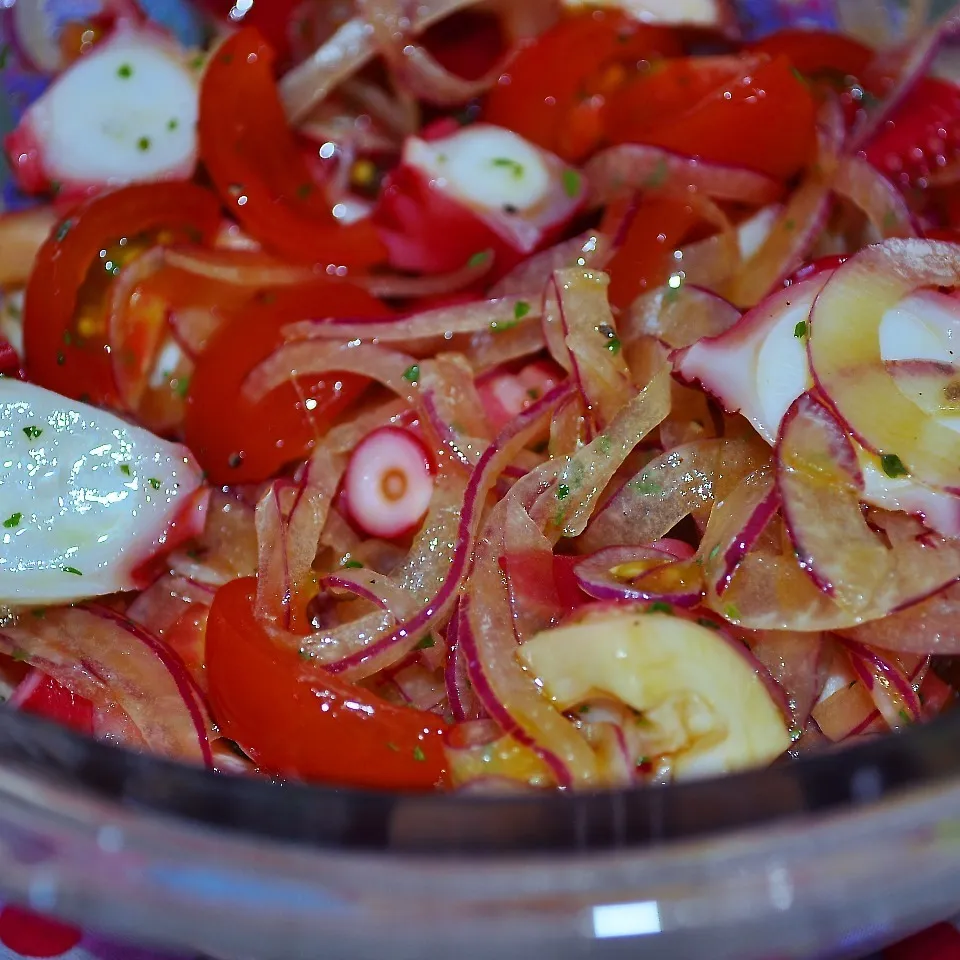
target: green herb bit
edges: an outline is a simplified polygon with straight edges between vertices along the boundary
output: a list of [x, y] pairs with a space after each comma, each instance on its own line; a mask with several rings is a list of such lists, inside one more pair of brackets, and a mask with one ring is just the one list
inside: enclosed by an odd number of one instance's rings
[[789, 733], [791, 740], [791, 742], [795, 743], [799, 740], [802, 735], [802, 730], [798, 727], [795, 726], [790, 728]]
[[672, 605], [665, 602], [659, 601], [650, 604], [646, 611], [649, 613], [663, 613], [671, 615], [674, 613]]
[[361, 562], [353, 559], [349, 559], [344, 561], [341, 565], [344, 569], [361, 569], [365, 566]]
[[483, 251], [480, 251], [472, 255], [467, 262], [468, 268], [475, 268], [482, 265], [491, 258], [491, 253], [488, 249]]
[[26, 651], [21, 648], [14, 648], [11, 655], [12, 659], [16, 662], [23, 662], [27, 660], [29, 655]]
[[893, 478], [908, 476], [909, 472], [899, 457], [894, 454], [883, 454], [880, 458], [881, 466], [883, 471], [888, 477]]
[[65, 573], [77, 576], [83, 576], [82, 572], [78, 569], [74, 567], [70, 566], [64, 566], [60, 569]]
[[581, 714], [585, 714], [589, 712], [591, 708], [589, 704], [581, 704], [578, 708], [578, 712]]
[[580, 174], [572, 169], [568, 168], [563, 171], [562, 180], [564, 191], [568, 197], [575, 198], [580, 192], [582, 180]]
[[162, 486], [162, 482], [156, 478], [148, 478], [147, 483], [156, 491], [160, 490]]
[[179, 377], [171, 381], [171, 386], [176, 394], [181, 399], [186, 399], [189, 392], [190, 382], [189, 377]]
[[132, 470], [129, 464], [124, 463], [120, 465], [120, 471], [124, 476], [131, 477], [132, 475]]
[[630, 482], [629, 487], [633, 490], [642, 495], [649, 495], [661, 493], [663, 489], [661, 484], [655, 481], [642, 477]]
[[3, 522], [3, 527], [7, 529], [13, 529], [19, 526], [22, 520], [22, 512], [15, 512]]
[[436, 642], [434, 638], [431, 634], [428, 634], [418, 643], [416, 648], [421, 650], [433, 648]]
[[393, 752], [400, 753], [399, 747], [395, 744], [391, 742], [387, 742], [386, 747]]
[[420, 762], [424, 762], [426, 759], [425, 753], [420, 746], [416, 746], [413, 750], [413, 760]]
[[34, 425], [30, 425], [23, 428], [24, 435], [29, 439], [34, 440], [39, 438], [43, 433], [42, 429]]
[[172, 132], [178, 129], [179, 125], [179, 121], [175, 118], [171, 118], [167, 124], [167, 129]]
[[137, 144], [138, 149], [142, 152], [145, 152], [149, 150], [151, 146], [151, 138], [143, 136], [138, 139]]
[[724, 609], [724, 615], [730, 622], [737, 622], [742, 618], [738, 607], [734, 604], [727, 604]]
[[721, 629], [720, 625], [708, 618], [704, 617], [699, 617], [696, 622], [703, 627], [716, 631]]
[[514, 309], [514, 316], [516, 320], [521, 320], [529, 314], [531, 308], [529, 303], [521, 300], [516, 303]]
[[622, 345], [618, 337], [612, 337], [607, 341], [606, 347], [612, 354], [616, 355], [620, 352]]
[[557, 485], [556, 496], [558, 500], [563, 500], [567, 498], [570, 493], [570, 489], [568, 485], [563, 483]]
[[420, 369], [419, 365], [415, 364], [409, 367], [402, 375], [402, 378], [409, 383], [418, 383], [420, 376]]
[[523, 165], [514, 159], [503, 157], [498, 157], [491, 161], [494, 167], [509, 169], [513, 177], [518, 180], [522, 178], [524, 174], [524, 169]]
[[712, 561], [712, 560], [716, 559], [719, 554], [721, 549], [719, 544], [716, 544], [711, 550], [707, 558]]
[[75, 224], [74, 220], [67, 218], [58, 225], [55, 235], [55, 240], [61, 243]]
[[904, 709], [900, 709], [898, 712], [899, 717], [904, 723], [908, 724], [912, 722], [912, 720], [908, 713]]
[[806, 337], [807, 333], [807, 321], [799, 321], [794, 328], [794, 336], [798, 339], [802, 339]]
[[132, 65], [128, 63], [124, 63], [119, 66], [117, 70], [117, 76], [123, 79], [129, 79], [133, 74], [133, 69]]

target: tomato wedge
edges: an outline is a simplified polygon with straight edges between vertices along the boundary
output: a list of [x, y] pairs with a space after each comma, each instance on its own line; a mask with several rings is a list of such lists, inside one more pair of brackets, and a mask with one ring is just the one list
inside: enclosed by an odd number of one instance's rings
[[354, 786], [390, 789], [429, 790], [443, 783], [445, 761], [442, 740], [445, 722], [435, 714], [394, 706], [361, 687], [344, 680], [302, 659], [295, 650], [279, 646], [264, 630], [254, 616], [256, 579], [243, 577], [218, 589], [209, 615], [206, 634], [206, 666], [211, 704], [223, 734], [237, 742], [261, 769], [273, 773]]
[[[691, 206], [673, 198], [651, 196], [641, 201], [636, 210], [627, 214], [631, 218], [622, 242], [606, 268], [610, 276], [608, 295], [611, 304], [620, 309], [627, 309], [636, 297], [649, 288], [665, 282], [676, 263], [673, 253], [699, 221], [700, 217]], [[611, 206], [607, 216], [614, 216], [617, 207], [623, 208], [619, 204]]]
[[[220, 205], [213, 194], [189, 182], [132, 185], [84, 202], [56, 228], [38, 252], [26, 291], [24, 314], [25, 369], [29, 380], [68, 397], [108, 406], [118, 405], [118, 398], [109, 351], [106, 312], [101, 301], [124, 256], [142, 238], [164, 232], [163, 242], [211, 242], [220, 224]], [[92, 302], [84, 302], [81, 293], [93, 283]]]
[[605, 98], [631, 77], [640, 62], [681, 53], [676, 30], [643, 24], [619, 12], [593, 10], [566, 18], [520, 50], [499, 83], [489, 92], [483, 113], [485, 121], [510, 128], [531, 141], [569, 161], [579, 161], [597, 147], [603, 134], [601, 118]]
[[85, 698], [77, 695], [53, 678], [34, 667], [27, 675], [15, 692], [14, 697], [18, 709], [23, 712], [41, 716], [90, 736], [94, 733], [94, 713], [93, 704]]
[[646, 134], [690, 109], [725, 83], [743, 75], [744, 60], [737, 56], [719, 56], [715, 57], [681, 57], [670, 60], [659, 61], [648, 70], [638, 74], [607, 98], [602, 117], [605, 139], [612, 144], [639, 142]]
[[261, 293], [215, 333], [198, 359], [190, 382], [184, 426], [185, 440], [213, 484], [259, 482], [275, 474], [283, 465], [306, 455], [318, 437], [365, 389], [368, 381], [352, 375], [333, 375], [317, 380], [305, 377], [294, 378], [255, 404], [245, 399], [242, 390], [247, 375], [283, 343], [282, 329], [293, 322], [314, 316], [344, 316], [360, 318], [380, 318], [390, 315], [382, 303], [359, 288], [343, 282], [329, 281], [284, 291]]
[[297, 262], [335, 264], [361, 268], [382, 262], [387, 254], [371, 224], [365, 219], [348, 225], [338, 222], [315, 182], [283, 112], [272, 71], [273, 52], [256, 30], [246, 27], [229, 37], [212, 56], [201, 87], [199, 132], [200, 156], [221, 198], [236, 220], [255, 238], [271, 250]]
[[807, 76], [829, 74], [838, 79], [849, 77], [864, 80], [875, 55], [872, 49], [849, 36], [825, 30], [791, 29], [771, 34], [749, 47], [753, 52], [765, 54], [771, 57], [785, 56], [796, 69]]
[[748, 73], [722, 85], [692, 108], [659, 125], [641, 138], [640, 142], [721, 164], [752, 169], [784, 181], [799, 172], [812, 158], [816, 140], [815, 116], [816, 106], [809, 88], [786, 57], [781, 55], [762, 63]]

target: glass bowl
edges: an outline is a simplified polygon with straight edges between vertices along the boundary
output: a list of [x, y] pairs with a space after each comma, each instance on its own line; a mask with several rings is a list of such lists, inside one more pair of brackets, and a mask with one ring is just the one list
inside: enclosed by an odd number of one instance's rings
[[723, 779], [620, 792], [507, 796], [383, 794], [221, 776], [92, 742], [40, 720], [1, 709], [0, 714], [0, 894], [109, 934], [234, 960], [467, 958], [702, 957], [756, 960], [858, 956], [948, 916], [960, 907], [960, 710], [921, 729]]

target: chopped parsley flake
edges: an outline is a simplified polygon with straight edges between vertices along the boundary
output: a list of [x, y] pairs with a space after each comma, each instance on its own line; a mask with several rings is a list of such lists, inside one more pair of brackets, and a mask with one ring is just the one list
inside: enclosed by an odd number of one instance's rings
[[587, 714], [590, 710], [590, 704], [583, 704], [578, 707], [578, 712], [581, 714]]
[[740, 612], [738, 608], [735, 604], [728, 604], [724, 609], [724, 616], [732, 622], [738, 622], [741, 618]]
[[646, 611], [649, 613], [663, 613], [673, 615], [673, 607], [668, 603], [659, 601], [650, 604]]
[[125, 63], [118, 66], [117, 72], [118, 78], [127, 79], [131, 77], [133, 73], [133, 68], [131, 64]]
[[416, 383], [419, 381], [420, 373], [420, 365], [414, 364], [407, 369], [402, 375], [402, 378], [409, 383]]
[[607, 341], [606, 347], [614, 356], [620, 352], [622, 345], [620, 340], [616, 337], [612, 337]]
[[179, 125], [179, 121], [175, 118], [171, 118], [167, 124], [167, 129], [172, 132], [178, 129]]
[[799, 339], [803, 339], [807, 334], [807, 325], [806, 321], [799, 321], [794, 328], [794, 336]]
[[514, 316], [516, 320], [520, 320], [529, 314], [531, 308], [529, 303], [521, 300], [516, 303], [514, 309]]
[[881, 466], [884, 472], [888, 477], [893, 478], [908, 476], [909, 472], [899, 457], [894, 454], [885, 454], [880, 457]]
[[522, 178], [524, 174], [524, 168], [522, 164], [517, 161], [510, 158], [502, 157], [492, 159], [492, 165], [495, 167], [509, 169], [513, 177], [518, 180]]
[[564, 191], [568, 197], [573, 198], [579, 194], [581, 187], [581, 177], [579, 173], [572, 169], [568, 168], [563, 171], [562, 180]]
[[138, 149], [142, 152], [145, 152], [149, 150], [151, 146], [151, 138], [143, 136], [138, 139], [137, 144]]
[[491, 255], [490, 251], [484, 250], [473, 254], [469, 259], [467, 263], [468, 268], [475, 268], [480, 266], [490, 259]]
[[120, 465], [120, 472], [124, 475], [128, 477], [132, 477], [132, 471], [130, 465], [125, 463]]
[[721, 626], [709, 618], [701, 617], [696, 622], [703, 627], [714, 630], [720, 630]]
[[354, 559], [350, 559], [343, 562], [341, 566], [346, 569], [362, 569], [364, 565], [360, 562]]
[[22, 512], [16, 512], [3, 522], [3, 527], [7, 529], [14, 529], [22, 522]]
[[428, 634], [417, 645], [417, 649], [428, 649], [435, 646], [435, 640], [432, 635]]
[[76, 568], [71, 566], [64, 566], [60, 569], [65, 573], [77, 576], [83, 576], [82, 572]]
[[904, 722], [908, 724], [912, 722], [911, 718], [905, 710], [902, 709], [898, 711], [899, 718]]
[[559, 483], [557, 487], [556, 494], [557, 500], [562, 500], [569, 496], [570, 492], [569, 486], [563, 483]]
[[188, 377], [179, 377], [171, 381], [171, 386], [178, 397], [185, 400], [189, 392], [190, 382]]
[[148, 484], [155, 490], [161, 490], [162, 484], [160, 480], [156, 478], [148, 478]]
[[642, 477], [630, 482], [629, 487], [638, 493], [645, 495], [661, 493], [663, 488], [661, 484], [646, 478]]
[[716, 544], [711, 550], [707, 558], [712, 561], [719, 555], [720, 551], [720, 544]]
[[420, 746], [416, 746], [413, 750], [413, 758], [415, 761], [422, 762], [426, 760], [426, 757], [424, 752]]
[[32, 440], [37, 439], [42, 435], [42, 429], [34, 425], [30, 425], [23, 428], [23, 433], [27, 438]]

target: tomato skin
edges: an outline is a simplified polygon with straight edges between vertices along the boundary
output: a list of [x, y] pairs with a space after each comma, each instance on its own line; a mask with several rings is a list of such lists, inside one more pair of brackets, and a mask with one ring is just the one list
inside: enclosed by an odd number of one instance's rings
[[97, 336], [85, 337], [80, 334], [76, 315], [80, 290], [104, 250], [125, 239], [162, 230], [204, 242], [214, 239], [220, 220], [220, 206], [213, 194], [189, 182], [131, 185], [91, 199], [80, 205], [53, 231], [39, 251], [27, 286], [24, 309], [25, 370], [30, 381], [73, 399], [84, 399], [99, 405], [117, 405], [118, 399], [103, 319], [103, 331]]
[[816, 142], [816, 106], [809, 88], [796, 74], [787, 57], [779, 56], [761, 64], [747, 75], [724, 84], [692, 108], [644, 135], [640, 142], [715, 163], [752, 169], [780, 180], [786, 180], [800, 171], [812, 159]]
[[871, 48], [845, 35], [825, 30], [787, 29], [767, 36], [750, 47], [751, 52], [765, 54], [771, 57], [785, 56], [798, 71], [809, 76], [825, 73], [864, 79], [875, 55]]
[[527, 139], [569, 161], [579, 162], [598, 146], [602, 132], [600, 117], [605, 98], [630, 76], [639, 61], [680, 54], [681, 50], [675, 30], [642, 24], [621, 13], [597, 10], [564, 18], [558, 24], [520, 49], [499, 83], [489, 92], [483, 113], [484, 121], [509, 128]]
[[493, 252], [496, 269], [504, 273], [521, 260], [523, 255], [509, 245], [468, 208], [434, 188], [417, 170], [401, 164], [386, 177], [373, 217], [378, 233], [388, 252], [388, 262], [395, 269], [427, 274], [452, 272], [465, 266], [473, 255], [489, 250]]
[[386, 253], [372, 225], [365, 219], [346, 226], [336, 221], [321, 190], [317, 189], [301, 150], [283, 112], [272, 71], [273, 53], [256, 30], [247, 27], [230, 36], [211, 57], [201, 86], [199, 136], [201, 158], [225, 206], [248, 233], [272, 251], [298, 262], [336, 264], [361, 269], [384, 261]]
[[743, 74], [743, 62], [741, 57], [726, 56], [722, 57], [684, 57], [658, 62], [650, 70], [635, 76], [609, 97], [602, 113], [605, 141], [614, 144], [639, 142], [645, 134], [693, 107], [723, 84]]
[[[240, 22], [243, 26], [257, 29], [274, 50], [283, 58], [289, 53], [290, 40], [290, 31], [295, 12], [303, 5], [303, 0], [256, 0], [244, 14]], [[200, 0], [201, 4], [212, 14], [222, 20], [235, 25], [235, 21], [230, 18], [231, 11], [238, 8], [233, 0]]]
[[[212, 484], [259, 482], [273, 476], [283, 465], [306, 455], [318, 436], [318, 426], [329, 426], [367, 387], [367, 380], [354, 376], [332, 375], [319, 382], [302, 379], [278, 388], [256, 403], [246, 400], [241, 389], [249, 372], [283, 343], [283, 327], [312, 316], [346, 316], [360, 318], [383, 318], [390, 315], [386, 307], [369, 294], [344, 282], [328, 281], [309, 286], [263, 295], [237, 313], [214, 334], [197, 361], [188, 392], [184, 429], [185, 439]], [[303, 405], [304, 397], [316, 400], [316, 406], [308, 412]], [[343, 386], [338, 392], [333, 385], [338, 382]]]
[[932, 76], [920, 79], [865, 147], [863, 154], [870, 163], [887, 176], [904, 183], [927, 176], [941, 166], [941, 157], [948, 163], [955, 163], [960, 155], [960, 86]]
[[[700, 219], [692, 207], [674, 198], [653, 196], [643, 199], [633, 212], [622, 242], [605, 268], [611, 277], [608, 294], [611, 305], [625, 310], [644, 291], [665, 282], [677, 262], [672, 254]], [[616, 209], [616, 204], [608, 210], [608, 215], [613, 215]]]
[[445, 722], [435, 714], [391, 705], [368, 691], [302, 659], [296, 651], [277, 644], [254, 617], [256, 578], [243, 578], [219, 588], [209, 614], [206, 636], [206, 664], [212, 708], [223, 733], [237, 742], [263, 771], [359, 787], [390, 789], [428, 790], [443, 783], [445, 761], [442, 742]]
[[34, 668], [21, 684], [30, 684], [29, 692], [17, 704], [17, 709], [23, 712], [41, 716], [54, 721], [91, 737], [94, 731], [93, 704], [88, 700], [75, 694], [52, 677]]

